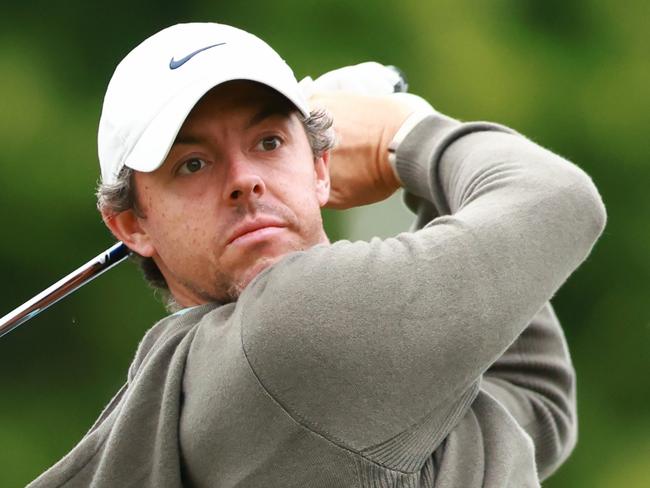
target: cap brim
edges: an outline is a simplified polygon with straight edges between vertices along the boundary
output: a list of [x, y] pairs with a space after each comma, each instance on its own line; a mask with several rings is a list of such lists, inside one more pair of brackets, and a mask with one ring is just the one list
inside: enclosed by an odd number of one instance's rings
[[239, 73], [235, 76], [207, 78], [200, 80], [185, 88], [169, 101], [160, 112], [156, 115], [142, 134], [125, 160], [124, 165], [138, 171], [151, 172], [157, 169], [162, 165], [170, 150], [183, 123], [195, 105], [208, 91], [217, 86], [228, 81], [239, 80], [255, 81], [270, 87], [284, 96], [293, 103], [304, 117], [308, 117], [310, 111], [308, 105], [297, 84], [295, 84], [295, 92], [290, 93], [285, 89], [280, 88], [281, 82], [269, 81], [269, 77], [262, 81], [259, 77], [245, 73]]

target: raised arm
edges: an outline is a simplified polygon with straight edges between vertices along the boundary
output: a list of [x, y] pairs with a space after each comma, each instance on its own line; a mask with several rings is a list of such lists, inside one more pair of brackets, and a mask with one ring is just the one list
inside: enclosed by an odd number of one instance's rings
[[[562, 328], [550, 303], [546, 303], [511, 346], [489, 368], [483, 375], [481, 387], [499, 401], [517, 421], [530, 437], [535, 447], [535, 456], [538, 471], [541, 481], [551, 475], [570, 454], [577, 440], [577, 423], [575, 380], [575, 373]], [[414, 228], [421, 227], [439, 214], [435, 206], [409, 195], [407, 201], [418, 213]]]
[[507, 129], [491, 124], [462, 124], [433, 114], [411, 130], [397, 151], [397, 172], [414, 205], [433, 206], [441, 216], [417, 232], [403, 234], [391, 239], [321, 246], [290, 256], [260, 275], [240, 298], [243, 346], [252, 369], [266, 389], [293, 418], [341, 446], [403, 470], [399, 457], [408, 449], [411, 459], [426, 456], [441, 441], [474, 398], [481, 375], [516, 339], [537, 312], [590, 251], [604, 225], [605, 215], [601, 200], [589, 178], [575, 166]]

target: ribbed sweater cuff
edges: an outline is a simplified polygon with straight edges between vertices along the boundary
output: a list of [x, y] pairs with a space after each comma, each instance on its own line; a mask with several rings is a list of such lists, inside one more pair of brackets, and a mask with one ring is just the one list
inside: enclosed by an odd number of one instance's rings
[[438, 166], [443, 153], [450, 144], [463, 136], [474, 132], [487, 131], [494, 131], [514, 133], [511, 129], [500, 125], [487, 122], [481, 122], [463, 123], [440, 114], [433, 114], [426, 117], [413, 128], [400, 144], [395, 153], [395, 167], [399, 177], [406, 191], [414, 196], [422, 198], [434, 204], [439, 215], [449, 214], [449, 208], [438, 173]]

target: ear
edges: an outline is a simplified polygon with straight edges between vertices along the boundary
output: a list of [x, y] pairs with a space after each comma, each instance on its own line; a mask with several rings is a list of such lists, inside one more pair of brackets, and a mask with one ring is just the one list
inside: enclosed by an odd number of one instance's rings
[[155, 249], [148, 235], [141, 225], [141, 218], [136, 215], [132, 209], [117, 213], [108, 213], [102, 210], [102, 217], [105, 223], [115, 237], [123, 242], [128, 248], [144, 257], [152, 257], [155, 253]]
[[328, 202], [330, 193], [329, 159], [330, 155], [329, 151], [325, 151], [322, 155], [314, 160], [314, 167], [316, 182], [316, 194], [320, 207], [322, 207]]

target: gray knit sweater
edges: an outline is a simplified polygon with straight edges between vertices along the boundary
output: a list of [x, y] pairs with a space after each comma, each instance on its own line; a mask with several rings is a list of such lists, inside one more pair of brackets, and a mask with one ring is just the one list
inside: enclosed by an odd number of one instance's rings
[[582, 170], [503, 127], [485, 123], [463, 124], [433, 115], [416, 125], [397, 150], [397, 168], [420, 229], [383, 240], [325, 245], [289, 255], [253, 280], [236, 303], [206, 305], [163, 319], [144, 336], [124, 386], [80, 443], [64, 458], [30, 485], [34, 487], [131, 487], [176, 488], [180, 487], [341, 488], [363, 487], [512, 488], [535, 487], [564, 460], [575, 443], [576, 427], [573, 371], [559, 324], [546, 302], [586, 257], [604, 226], [605, 212], [596, 188]]

